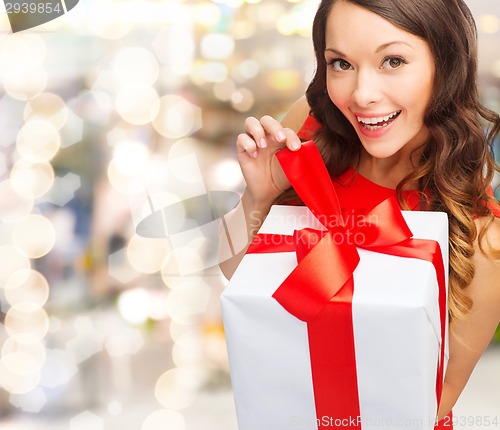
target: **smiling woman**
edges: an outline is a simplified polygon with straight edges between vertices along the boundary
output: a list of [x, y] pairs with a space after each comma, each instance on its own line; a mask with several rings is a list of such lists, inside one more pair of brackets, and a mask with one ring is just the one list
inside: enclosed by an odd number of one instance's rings
[[[247, 186], [233, 219], [246, 219], [245, 228], [250, 242], [273, 204], [300, 204], [301, 200], [291, 187], [275, 155], [284, 146], [301, 156], [301, 140], [312, 139], [320, 151], [344, 208], [371, 208], [391, 196], [396, 196], [402, 209], [444, 212], [448, 215], [450, 256], [448, 306], [450, 326], [450, 355], [437, 416], [441, 419], [450, 413], [477, 362], [491, 340], [500, 319], [500, 205], [491, 195], [490, 183], [497, 168], [493, 154], [493, 143], [500, 130], [500, 116], [483, 106], [479, 99], [477, 83], [477, 52], [476, 27], [471, 13], [463, 0], [322, 0], [313, 23], [313, 38], [317, 69], [304, 97], [293, 106], [281, 124], [271, 117], [247, 118], [244, 132], [237, 139], [238, 158]], [[245, 249], [220, 266], [229, 278], [244, 254]], [[450, 429], [450, 421], [440, 424]], [[489, 124], [485, 130], [481, 122]]]
[[[350, 3], [338, 2], [333, 7], [326, 24], [325, 51], [325, 60], [327, 65], [326, 84], [329, 97], [356, 130], [365, 151], [361, 158], [360, 172], [379, 169], [372, 164], [379, 163], [383, 169], [391, 168], [402, 160], [410, 160], [410, 153], [424, 144], [428, 136], [424, 124], [424, 114], [432, 97], [434, 77], [434, 60], [429, 46], [426, 41], [395, 26], [377, 14]], [[386, 186], [397, 187], [397, 182]]]

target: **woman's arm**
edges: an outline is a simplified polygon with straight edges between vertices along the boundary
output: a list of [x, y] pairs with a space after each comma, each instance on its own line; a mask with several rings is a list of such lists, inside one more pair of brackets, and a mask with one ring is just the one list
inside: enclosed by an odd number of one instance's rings
[[254, 118], [247, 118], [245, 125], [245, 133], [238, 136], [237, 143], [238, 159], [247, 185], [237, 206], [228, 214], [224, 217], [219, 229], [220, 244], [219, 249], [219, 266], [225, 277], [230, 279], [240, 262], [253, 238], [267, 215], [273, 202], [289, 185], [274, 154], [285, 146], [297, 151], [300, 147], [300, 140], [296, 134], [305, 121], [309, 113], [309, 107], [306, 100], [303, 96], [290, 109], [280, 123], [268, 116], [263, 117], [260, 121]]
[[[475, 366], [491, 340], [500, 320], [500, 260], [496, 260], [483, 253], [476, 244], [476, 250], [473, 258], [475, 266], [475, 275], [472, 282], [466, 291], [473, 301], [473, 307], [463, 320], [456, 320], [450, 329], [450, 354], [443, 387], [443, 392], [438, 414], [438, 420], [447, 415], [456, 402], [464, 388]], [[487, 231], [486, 238], [496, 250], [500, 248], [500, 219], [496, 218], [493, 223]], [[481, 221], [477, 221], [479, 230]], [[485, 249], [489, 248], [485, 243]]]

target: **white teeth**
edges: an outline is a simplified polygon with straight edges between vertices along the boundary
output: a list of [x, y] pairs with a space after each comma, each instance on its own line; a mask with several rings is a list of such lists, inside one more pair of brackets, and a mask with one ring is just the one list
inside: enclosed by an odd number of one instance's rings
[[375, 124], [385, 121], [389, 121], [389, 120], [397, 115], [400, 111], [396, 111], [386, 116], [382, 117], [365, 118], [361, 117], [357, 117], [358, 122], [362, 123], [366, 125]]

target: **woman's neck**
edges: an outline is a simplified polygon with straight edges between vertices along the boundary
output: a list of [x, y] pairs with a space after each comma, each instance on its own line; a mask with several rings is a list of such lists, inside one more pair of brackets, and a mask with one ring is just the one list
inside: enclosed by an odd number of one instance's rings
[[[373, 157], [367, 153], [362, 149], [360, 158], [357, 169], [360, 174], [372, 182], [373, 182], [384, 187], [395, 189], [404, 178], [414, 170], [414, 166], [409, 158], [395, 157], [381, 159]], [[416, 184], [406, 184], [404, 189], [415, 189], [419, 186]]]

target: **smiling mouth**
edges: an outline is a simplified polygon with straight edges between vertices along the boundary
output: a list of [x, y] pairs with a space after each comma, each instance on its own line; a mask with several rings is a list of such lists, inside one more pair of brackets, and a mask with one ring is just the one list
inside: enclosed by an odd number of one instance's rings
[[377, 117], [369, 118], [357, 117], [358, 123], [369, 130], [377, 130], [386, 127], [396, 119], [400, 115], [401, 111], [396, 111], [384, 117]]

